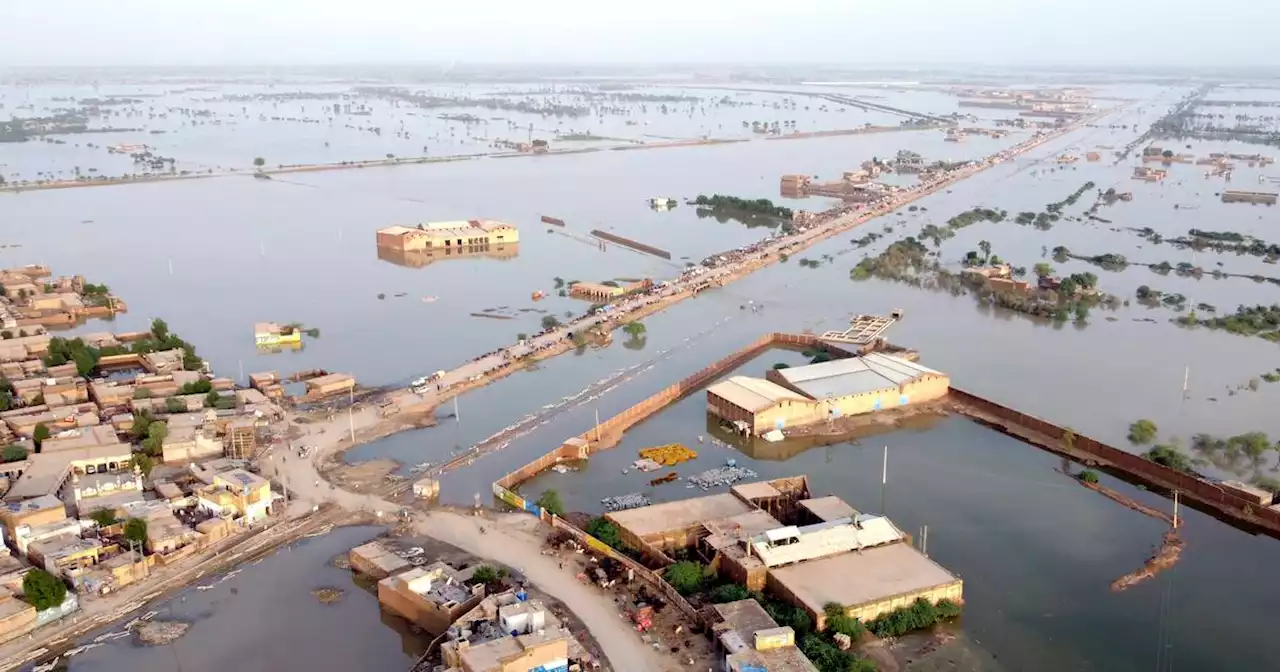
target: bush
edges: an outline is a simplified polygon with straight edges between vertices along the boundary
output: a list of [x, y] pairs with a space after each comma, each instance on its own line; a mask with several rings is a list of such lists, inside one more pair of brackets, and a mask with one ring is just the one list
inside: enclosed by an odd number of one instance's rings
[[151, 390], [144, 388], [136, 388], [133, 393], [132, 398], [136, 400], [146, 399], [150, 398], [152, 394]]
[[1130, 425], [1128, 436], [1128, 440], [1132, 443], [1139, 445], [1150, 443], [1155, 439], [1158, 432], [1156, 425], [1150, 420], [1144, 419], [1139, 419]]
[[554, 515], [563, 517], [564, 513], [564, 507], [559, 495], [555, 489], [548, 489], [536, 500], [536, 505]]
[[36, 568], [29, 571], [23, 579], [23, 590], [27, 600], [31, 604], [38, 610], [43, 610], [60, 605], [65, 599], [67, 592], [67, 587], [61, 580], [44, 570]]
[[960, 611], [959, 605], [946, 599], [946, 605], [942, 606], [942, 600], [937, 607], [924, 598], [918, 598], [910, 607], [902, 608], [881, 616], [865, 626], [880, 638], [897, 637], [916, 630], [930, 627], [941, 620], [948, 620], [959, 615]]
[[701, 591], [704, 579], [704, 567], [698, 563], [691, 561], [680, 561], [666, 568], [663, 573], [663, 578], [682, 595], [691, 595]]
[[0, 454], [0, 458], [5, 463], [20, 461], [26, 459], [28, 454], [25, 448], [16, 444], [11, 444], [4, 447]]
[[40, 452], [43, 441], [51, 437], [51, 433], [47, 426], [43, 423], [38, 423], [33, 430], [33, 440], [35, 447], [37, 453]]
[[717, 604], [737, 601], [750, 598], [752, 594], [746, 588], [738, 584], [723, 584], [713, 589], [710, 593], [709, 597], [710, 601]]
[[551, 330], [560, 326], [560, 322], [555, 316], [547, 315], [542, 318], [541, 323], [543, 330]]
[[177, 393], [181, 395], [200, 394], [205, 394], [212, 391], [212, 383], [208, 380], [202, 379], [196, 381], [190, 382], [183, 385]]
[[476, 568], [472, 576], [472, 582], [478, 584], [493, 585], [501, 582], [507, 575], [507, 571], [503, 568], [495, 568], [486, 564]]
[[835, 602], [824, 605], [824, 613], [826, 620], [826, 631], [844, 634], [856, 641], [866, 629], [857, 618], [850, 617], [843, 606]]
[[1099, 475], [1096, 471], [1085, 469], [1077, 475], [1078, 480], [1086, 483], [1095, 484], [1099, 482]]
[[113, 510], [104, 508], [95, 510], [89, 514], [89, 518], [96, 522], [99, 527], [107, 527], [119, 521]]
[[607, 519], [602, 516], [598, 516], [590, 520], [585, 527], [585, 532], [600, 541], [613, 548], [621, 550], [623, 546], [620, 532], [618, 527]]
[[186, 412], [187, 408], [187, 404], [184, 400], [173, 397], [169, 397], [165, 402], [166, 411], [171, 414], [177, 414]]
[[125, 538], [135, 543], [144, 544], [147, 539], [147, 524], [145, 520], [137, 518], [132, 518], [126, 521], [124, 528], [124, 534]]

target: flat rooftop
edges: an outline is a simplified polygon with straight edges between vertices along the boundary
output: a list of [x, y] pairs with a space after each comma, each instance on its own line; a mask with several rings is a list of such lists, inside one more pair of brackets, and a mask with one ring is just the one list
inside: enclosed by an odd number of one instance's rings
[[751, 507], [729, 492], [671, 502], [606, 514], [606, 518], [642, 538], [668, 531], [684, 529], [702, 522], [732, 517], [752, 511]]
[[826, 496], [813, 499], [802, 500], [798, 503], [800, 507], [804, 508], [824, 522], [832, 521], [847, 518], [852, 518], [860, 514], [840, 498], [835, 496]]
[[906, 543], [894, 543], [857, 552], [850, 552], [769, 570], [772, 578], [813, 611], [822, 612], [824, 605], [833, 602], [852, 607], [949, 584], [959, 579]]

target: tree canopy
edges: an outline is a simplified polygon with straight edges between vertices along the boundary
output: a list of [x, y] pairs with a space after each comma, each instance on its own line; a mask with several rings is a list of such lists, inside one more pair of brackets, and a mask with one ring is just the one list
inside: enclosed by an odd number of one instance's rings
[[131, 518], [125, 523], [124, 530], [124, 535], [126, 539], [143, 545], [147, 539], [147, 524], [145, 520], [138, 518]]
[[1128, 440], [1132, 443], [1140, 445], [1150, 443], [1156, 438], [1158, 431], [1157, 427], [1153, 421], [1146, 419], [1140, 419], [1130, 424], [1128, 435]]
[[33, 568], [25, 575], [23, 581], [23, 591], [28, 602], [40, 611], [60, 605], [65, 599], [67, 592], [67, 586], [59, 579], [43, 569]]
[[616, 525], [602, 516], [597, 516], [589, 521], [585, 528], [586, 533], [613, 548], [617, 549], [621, 549], [623, 545], [620, 531]]
[[551, 514], [562, 517], [564, 514], [564, 507], [557, 490], [553, 489], [547, 489], [536, 501], [537, 506]]
[[689, 595], [697, 593], [702, 588], [705, 577], [703, 566], [693, 561], [681, 561], [667, 567], [663, 573], [663, 578], [682, 595]]

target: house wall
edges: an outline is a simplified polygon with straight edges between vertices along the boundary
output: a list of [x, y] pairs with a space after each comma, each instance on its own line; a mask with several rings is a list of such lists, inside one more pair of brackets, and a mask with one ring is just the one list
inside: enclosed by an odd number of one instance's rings
[[949, 376], [927, 376], [902, 386], [890, 387], [870, 392], [833, 398], [827, 402], [828, 408], [837, 411], [840, 416], [857, 415], [884, 409], [936, 400], [946, 395], [949, 389]]
[[465, 601], [455, 604], [450, 610], [429, 601], [408, 589], [405, 582], [393, 576], [378, 582], [377, 593], [379, 604], [390, 611], [421, 627], [434, 635], [442, 633], [458, 618], [478, 605], [483, 598], [483, 592], [473, 595]]
[[[917, 598], [924, 598], [935, 604], [942, 599], [949, 599], [957, 603], [963, 603], [963, 580], [957, 579], [952, 582], [931, 588], [906, 592], [854, 605], [845, 605], [847, 615], [860, 619], [864, 623], [871, 621], [883, 614], [902, 608], [911, 606]], [[813, 621], [817, 630], [824, 630], [826, 617], [821, 608], [815, 608], [805, 603], [787, 589], [786, 584], [777, 581], [771, 573], [766, 582], [768, 592], [786, 602], [805, 610]]]
[[[564, 669], [558, 662], [568, 660], [568, 642], [564, 639], [560, 639], [527, 649], [517, 656], [502, 661], [499, 668], [500, 672], [524, 672], [541, 667], [546, 670], [553, 670]], [[467, 666], [468, 672], [488, 672], [490, 671], [472, 670]]]

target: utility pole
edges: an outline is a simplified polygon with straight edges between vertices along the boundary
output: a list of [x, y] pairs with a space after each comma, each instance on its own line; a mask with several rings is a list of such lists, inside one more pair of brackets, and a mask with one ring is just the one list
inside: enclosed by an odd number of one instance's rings
[[349, 425], [351, 441], [353, 445], [355, 444], [354, 421], [353, 417], [354, 399], [354, 384], [350, 389], [349, 414]]
[[886, 510], [887, 488], [887, 464], [888, 448], [885, 444], [884, 449], [882, 465], [882, 481], [881, 514], [885, 515]]
[[922, 546], [922, 554], [926, 557], [928, 557], [927, 545], [928, 531], [928, 525], [923, 525]]
[[1173, 508], [1172, 525], [1174, 530], [1178, 529], [1180, 523], [1179, 516], [1179, 492], [1175, 490], [1173, 493]]
[[601, 439], [599, 412], [597, 407], [595, 410], [595, 420], [596, 436], [596, 440], [598, 443]]
[[455, 413], [455, 419], [458, 424], [460, 424], [460, 416], [458, 402], [458, 396], [455, 395], [453, 398]]

